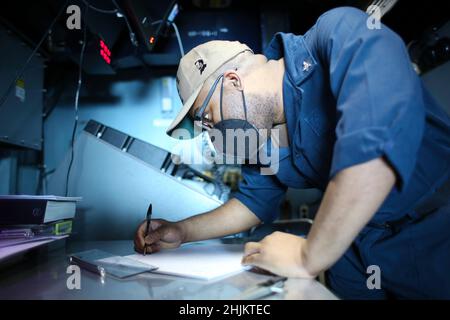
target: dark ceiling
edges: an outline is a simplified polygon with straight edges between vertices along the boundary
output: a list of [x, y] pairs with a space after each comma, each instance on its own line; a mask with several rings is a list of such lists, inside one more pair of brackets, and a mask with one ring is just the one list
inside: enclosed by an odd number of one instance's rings
[[[223, 0], [222, 3], [231, 3], [225, 10], [234, 10], [245, 9], [256, 10], [265, 9], [284, 10], [290, 15], [291, 32], [298, 33], [304, 33], [309, 27], [313, 25], [318, 16], [327, 10], [340, 5], [349, 5], [359, 7], [365, 7], [369, 1], [353, 0], [334, 0], [301, 0], [293, 1], [279, 0], [241, 1]], [[443, 22], [449, 19], [449, 15], [445, 1], [421, 1], [420, 6], [406, 0], [400, 0], [392, 10], [383, 18], [383, 22], [403, 37], [404, 41], [408, 42], [418, 37], [423, 31], [432, 26]], [[13, 1], [0, 1], [0, 17], [11, 25], [25, 36], [35, 43], [39, 40], [60, 9], [67, 2], [63, 0], [52, 0], [24, 1], [17, 0]], [[179, 1], [186, 10], [204, 10], [209, 2], [221, 2], [213, 1], [189, 0], [191, 1]], [[62, 38], [69, 31], [65, 27], [65, 17], [64, 13], [53, 30], [55, 39]], [[89, 0], [90, 3], [100, 8], [109, 9], [114, 9], [111, 0]], [[43, 46], [43, 52], [48, 54], [48, 44]], [[69, 3], [75, 3], [81, 1], [69, 1]], [[157, 0], [161, 3], [165, 0]], [[125, 29], [125, 25], [120, 27]]]
[[[214, 13], [237, 11], [244, 11], [257, 14], [264, 12], [281, 12], [288, 17], [289, 25], [288, 31], [298, 34], [306, 32], [314, 23], [319, 15], [334, 7], [346, 5], [365, 9], [370, 1], [358, 0], [300, 0], [294, 1], [278, 0], [274, 1], [264, 0], [255, 1], [251, 0], [180, 0], [181, 12], [179, 17], [182, 18], [183, 13], [200, 11]], [[83, 7], [83, 0], [52, 0], [24, 1], [0, 1], [0, 23], [5, 24], [19, 35], [26, 42], [32, 47], [36, 45], [60, 10], [70, 4], [79, 4]], [[400, 0], [395, 7], [383, 18], [383, 22], [400, 35], [406, 43], [418, 38], [433, 26], [437, 26], [449, 20], [449, 15], [445, 1], [422, 1], [420, 6], [414, 5], [412, 1]], [[46, 87], [53, 90], [60, 83], [67, 83], [68, 91], [73, 91], [77, 69], [75, 54], [69, 45], [74, 33], [66, 28], [67, 13], [63, 12], [52, 30], [51, 36], [46, 39], [40, 49], [40, 53], [47, 58]], [[136, 52], [131, 44], [126, 25], [115, 16], [100, 15], [94, 20], [101, 20], [112, 33], [113, 29], [119, 35], [115, 45], [123, 51]], [[113, 81], [118, 79], [148, 76], [148, 65], [139, 61], [137, 67], [119, 71], [114, 78], [104, 77], [108, 81]], [[111, 10], [115, 8], [111, 0], [89, 0], [90, 4], [103, 9]], [[156, 66], [150, 71], [154, 75], [160, 73], [175, 73], [176, 64], [161, 69]], [[91, 85], [85, 90], [89, 89], [93, 91], [92, 96], [107, 92], [107, 88]], [[146, 5], [154, 5], [156, 0], [116, 0], [121, 7], [125, 1], [140, 1]], [[225, 8], [211, 8], [211, 4], [223, 4]], [[173, 0], [157, 0], [159, 4], [169, 3]], [[81, 31], [75, 38], [79, 41], [81, 37]]]

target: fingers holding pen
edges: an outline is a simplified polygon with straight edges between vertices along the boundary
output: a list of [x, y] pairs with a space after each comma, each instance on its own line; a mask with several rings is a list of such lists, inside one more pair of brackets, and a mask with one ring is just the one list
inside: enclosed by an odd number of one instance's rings
[[146, 245], [145, 246], [143, 252], [144, 254], [148, 254], [155, 253], [161, 250], [161, 246], [160, 243], [152, 243], [154, 244]]
[[151, 245], [160, 240], [159, 232], [155, 232], [161, 225], [161, 221], [157, 220], [152, 220], [151, 225], [149, 230], [149, 234], [147, 234], [147, 222], [145, 219], [141, 224], [135, 234], [134, 243], [134, 247], [135, 251], [142, 254], [146, 252], [143, 250], [149, 245]]

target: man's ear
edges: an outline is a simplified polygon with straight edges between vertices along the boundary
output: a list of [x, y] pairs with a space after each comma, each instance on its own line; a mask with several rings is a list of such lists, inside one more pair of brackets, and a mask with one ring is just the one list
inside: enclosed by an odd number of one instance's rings
[[240, 91], [242, 91], [244, 88], [243, 82], [241, 77], [238, 73], [237, 70], [231, 69], [233, 70], [228, 70], [224, 72], [224, 77], [225, 85], [231, 85], [235, 88]]

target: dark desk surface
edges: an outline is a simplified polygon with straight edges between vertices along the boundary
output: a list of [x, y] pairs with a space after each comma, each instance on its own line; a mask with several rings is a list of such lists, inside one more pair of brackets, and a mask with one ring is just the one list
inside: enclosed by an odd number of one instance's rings
[[[68, 290], [66, 283], [70, 274], [66, 273], [68, 263], [67, 254], [96, 248], [119, 255], [133, 254], [133, 245], [131, 241], [99, 241], [83, 242], [67, 241], [65, 246], [61, 245], [57, 248], [50, 247], [41, 249], [37, 252], [32, 252], [19, 261], [1, 266], [0, 271], [0, 299], [232, 299], [249, 287], [268, 279], [268, 276], [246, 271], [231, 277], [214, 282], [201, 281], [147, 273], [139, 275], [123, 280], [106, 277], [103, 282], [97, 274], [81, 270], [81, 289]], [[286, 282], [284, 292], [270, 297], [272, 299], [337, 299], [332, 293], [316, 280], [290, 279]]]

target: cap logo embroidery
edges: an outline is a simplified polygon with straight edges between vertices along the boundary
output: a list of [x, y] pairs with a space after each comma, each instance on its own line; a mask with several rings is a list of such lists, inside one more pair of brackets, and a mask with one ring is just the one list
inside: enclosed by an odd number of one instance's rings
[[195, 62], [195, 65], [200, 72], [200, 76], [202, 74], [206, 67], [207, 66], [202, 59], [200, 59]]

